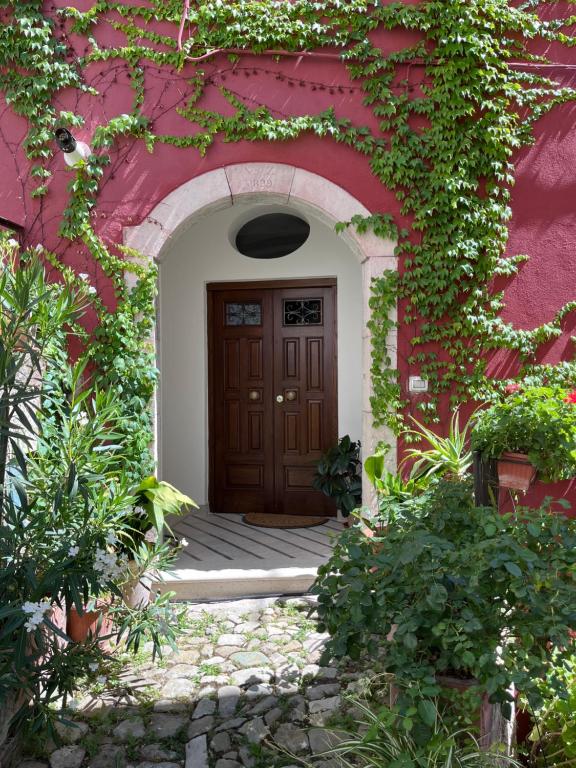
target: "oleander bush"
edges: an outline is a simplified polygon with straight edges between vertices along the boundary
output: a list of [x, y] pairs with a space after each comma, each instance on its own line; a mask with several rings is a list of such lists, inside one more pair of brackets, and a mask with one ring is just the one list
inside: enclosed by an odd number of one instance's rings
[[[167, 642], [173, 644], [180, 625], [166, 594], [141, 610], [135, 611], [123, 605], [121, 587], [126, 577], [126, 560], [118, 541], [129, 524], [135, 501], [131, 478], [124, 473], [125, 445], [122, 436], [127, 427], [114, 390], [95, 388], [85, 362], [68, 363], [69, 334], [82, 333], [78, 324], [87, 298], [76, 282], [49, 283], [38, 256], [20, 252], [16, 241], [0, 239], [0, 255], [4, 267], [0, 279], [0, 744], [12, 728], [39, 728], [51, 714], [50, 704], [72, 695], [79, 678], [89, 675], [100, 663], [104, 653], [95, 639], [73, 644], [64, 632], [63, 614], [73, 606], [81, 614], [90, 601], [106, 596], [125, 646], [136, 650], [143, 639], [151, 639], [157, 649]], [[166, 552], [166, 563], [175, 554]]]

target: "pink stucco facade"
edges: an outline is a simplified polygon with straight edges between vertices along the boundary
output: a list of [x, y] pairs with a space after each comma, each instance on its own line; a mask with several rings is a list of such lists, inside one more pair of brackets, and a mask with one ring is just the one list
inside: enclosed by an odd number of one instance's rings
[[[195, 148], [182, 149], [158, 143], [151, 154], [140, 139], [124, 138], [114, 144], [93, 215], [96, 230], [108, 243], [122, 243], [124, 228], [140, 225], [153, 208], [175, 189], [205, 172], [242, 163], [276, 163], [303, 169], [324, 178], [344, 189], [370, 211], [398, 214], [398, 201], [371, 173], [366, 160], [354, 150], [331, 139], [305, 135], [292, 142], [226, 144], [217, 140], [203, 158]], [[517, 327], [529, 329], [552, 319], [561, 306], [576, 297], [576, 218], [573, 211], [576, 198], [576, 139], [573, 104], [558, 107], [537, 125], [535, 145], [520, 152], [517, 158], [517, 180], [513, 191], [509, 246], [510, 254], [525, 253], [530, 257], [517, 276], [504, 282], [506, 305], [503, 316]], [[267, 104], [277, 116], [316, 113], [333, 105], [338, 116], [375, 127], [374, 115], [363, 104], [358, 83], [349, 80], [345, 67], [334, 58], [292, 57], [279, 62], [270, 57], [245, 55], [234, 64], [221, 54], [202, 63], [212, 82], [201, 105], [230, 113], [231, 108], [217, 89], [223, 84], [250, 105]], [[29, 194], [36, 182], [28, 176], [30, 166], [21, 147], [27, 127], [0, 98], [0, 216], [23, 227], [26, 244], [41, 242], [68, 263], [89, 274], [103, 297], [113, 306], [113, 295], [105, 278], [80, 245], [59, 239], [58, 226], [67, 198], [66, 186], [72, 175], [57, 152], [49, 163], [53, 172], [47, 196], [34, 201]], [[74, 131], [77, 138], [89, 143], [96, 127], [112, 117], [130, 111], [133, 95], [123, 63], [114, 59], [89, 66], [85, 74], [88, 82], [100, 91], [98, 96], [60, 93], [57, 108], [72, 109], [85, 117], [85, 127]], [[146, 92], [143, 112], [151, 119], [155, 134], [187, 135], [195, 127], [174, 111], [190, 91], [185, 79], [194, 72], [193, 65], [179, 73], [144, 62]], [[562, 336], [542, 350], [540, 361], [553, 363], [575, 357], [576, 313], [565, 318]], [[558, 66], [545, 71], [561, 83], [576, 86], [576, 53], [561, 49], [546, 52]], [[418, 375], [418, 367], [409, 365], [411, 329], [400, 325], [398, 340], [398, 364], [404, 391], [410, 375]], [[489, 372], [499, 379], [514, 375], [517, 362], [512, 356], [499, 353], [490, 358]], [[123, 43], [124, 36], [103, 23], [94, 32], [102, 47]], [[389, 32], [380, 41], [384, 50], [397, 50], [414, 41], [414, 36]], [[70, 38], [75, 54], [82, 55], [86, 49], [86, 39]], [[421, 75], [415, 65], [405, 75], [415, 84]], [[75, 5], [83, 11], [93, 4], [88, 0], [78, 0]], [[55, 0], [50, 7], [54, 10], [69, 4], [66, 0]], [[160, 25], [157, 30], [165, 34], [174, 32]], [[566, 493], [566, 483], [556, 490]], [[57, 25], [57, 35], [66, 29]]]

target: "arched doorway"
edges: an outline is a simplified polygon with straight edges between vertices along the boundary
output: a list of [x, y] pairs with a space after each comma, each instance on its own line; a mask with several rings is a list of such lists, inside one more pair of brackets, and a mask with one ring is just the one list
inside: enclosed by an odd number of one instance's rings
[[[370, 406], [370, 338], [367, 326], [371, 279], [387, 269], [396, 269], [395, 244], [370, 234], [360, 236], [352, 226], [336, 236], [335, 224], [370, 212], [345, 190], [319, 175], [284, 164], [244, 163], [210, 171], [187, 182], [162, 200], [139, 226], [124, 229], [125, 244], [160, 264], [159, 323], [156, 343], [162, 379], [158, 398], [156, 448], [162, 475], [202, 502], [207, 498], [209, 456], [208, 445], [208, 424], [207, 283], [279, 279], [332, 278], [338, 283], [338, 433], [362, 439], [364, 456], [381, 440], [395, 446], [395, 438], [387, 428], [373, 428]], [[264, 266], [238, 255], [230, 241], [231, 233], [260, 211], [295, 211], [311, 224], [311, 240], [294, 255]], [[183, 347], [193, 334], [202, 344], [202, 354], [196, 344], [193, 360]], [[394, 365], [397, 341], [392, 333], [389, 339], [389, 354]], [[396, 462], [392, 451], [389, 461]]]

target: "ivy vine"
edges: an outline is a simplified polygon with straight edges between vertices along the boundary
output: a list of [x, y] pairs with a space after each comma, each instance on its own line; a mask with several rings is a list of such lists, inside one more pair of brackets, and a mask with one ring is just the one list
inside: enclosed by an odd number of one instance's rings
[[[536, 364], [539, 347], [561, 334], [563, 319], [576, 309], [576, 301], [561, 307], [552, 321], [526, 332], [502, 321], [503, 295], [494, 289], [495, 278], [515, 275], [526, 256], [506, 256], [515, 153], [534, 141], [533, 124], [555, 106], [575, 99], [576, 92], [541, 74], [547, 59], [532, 52], [539, 40], [573, 47], [575, 39], [567, 32], [576, 19], [543, 0], [425, 0], [413, 6], [395, 2], [385, 5], [369, 0], [229, 0], [196, 0], [184, 17], [182, 0], [151, 0], [145, 4], [98, 0], [86, 12], [69, 6], [47, 16], [41, 0], [0, 1], [0, 88], [13, 112], [28, 119], [29, 131], [25, 148], [38, 184], [30, 193], [41, 198], [49, 191], [49, 161], [55, 125], [79, 126], [83, 116], [55, 111], [55, 96], [65, 89], [96, 93], [81, 75], [91, 62], [120, 61], [129, 69], [133, 94], [131, 110], [98, 127], [92, 139], [93, 155], [74, 172], [60, 230], [66, 239], [83, 243], [113, 283], [118, 306], [110, 313], [97, 296], [92, 298], [100, 322], [90, 346], [101, 376], [119, 391], [128, 412], [136, 414], [137, 427], [131, 437], [134, 472], [145, 462], [151, 426], [149, 406], [157, 376], [149, 340], [154, 313], [155, 268], [136, 267], [136, 287], [125, 286], [126, 254], [103, 243], [90, 222], [112, 145], [123, 135], [142, 140], [151, 152], [157, 141], [206, 153], [215, 141], [288, 141], [308, 132], [348, 145], [365, 157], [374, 176], [396, 195], [408, 226], [400, 229], [386, 210], [342, 224], [397, 240], [402, 270], [386, 272], [373, 281], [371, 304], [373, 412], [375, 422], [399, 430], [405, 405], [397, 372], [392, 368], [385, 338], [400, 322], [412, 330], [410, 361], [430, 383], [432, 397], [417, 406], [428, 420], [437, 419], [437, 400], [445, 393], [454, 401], [490, 397], [501, 385], [486, 378], [486, 354], [495, 349], [516, 352], [521, 362], [520, 376], [575, 380], [576, 363], [567, 361], [553, 370]], [[233, 62], [248, 53], [270, 61], [295, 54], [329, 56], [338, 59], [377, 120], [377, 129], [337, 117], [333, 108], [314, 114], [280, 116], [266, 104], [254, 104], [204, 71], [204, 61], [225, 55]], [[187, 135], [156, 134], [146, 108], [146, 66], [153, 65], [180, 74], [188, 96], [176, 111], [191, 123]], [[419, 42], [389, 54], [376, 43], [382, 30], [418, 32]], [[203, 107], [206, 90], [217, 86], [230, 107], [220, 112]], [[99, 33], [107, 25], [124, 36], [124, 44], [106, 48]], [[86, 53], [76, 61], [68, 43], [68, 35], [84, 36]], [[399, 305], [399, 321], [392, 319], [392, 310]]]

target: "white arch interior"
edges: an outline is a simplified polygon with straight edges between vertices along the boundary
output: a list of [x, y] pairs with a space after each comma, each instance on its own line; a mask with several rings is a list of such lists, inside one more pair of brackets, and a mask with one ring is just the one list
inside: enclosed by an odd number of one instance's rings
[[[124, 243], [140, 252], [145, 259], [154, 259], [160, 263], [159, 321], [156, 339], [161, 380], [158, 408], [156, 447], [162, 476], [203, 504], [207, 499], [207, 435], [206, 282], [319, 277], [337, 277], [338, 287], [339, 433], [362, 439], [365, 456], [380, 439], [395, 446], [395, 439], [388, 429], [373, 429], [370, 407], [370, 338], [366, 327], [371, 279], [386, 269], [397, 269], [393, 243], [371, 235], [359, 235], [352, 226], [339, 236], [333, 229], [338, 221], [348, 221], [355, 215], [366, 215], [370, 212], [346, 191], [320, 176], [287, 165], [248, 163], [211, 171], [180, 186], [159, 203], [139, 226], [124, 228]], [[284, 258], [264, 262], [240, 256], [230, 241], [232, 233], [253, 214], [294, 209], [311, 223], [310, 239], [297, 251]], [[388, 340], [390, 358], [396, 363], [396, 338], [393, 332]], [[395, 465], [395, 449], [390, 454], [390, 465]]]

